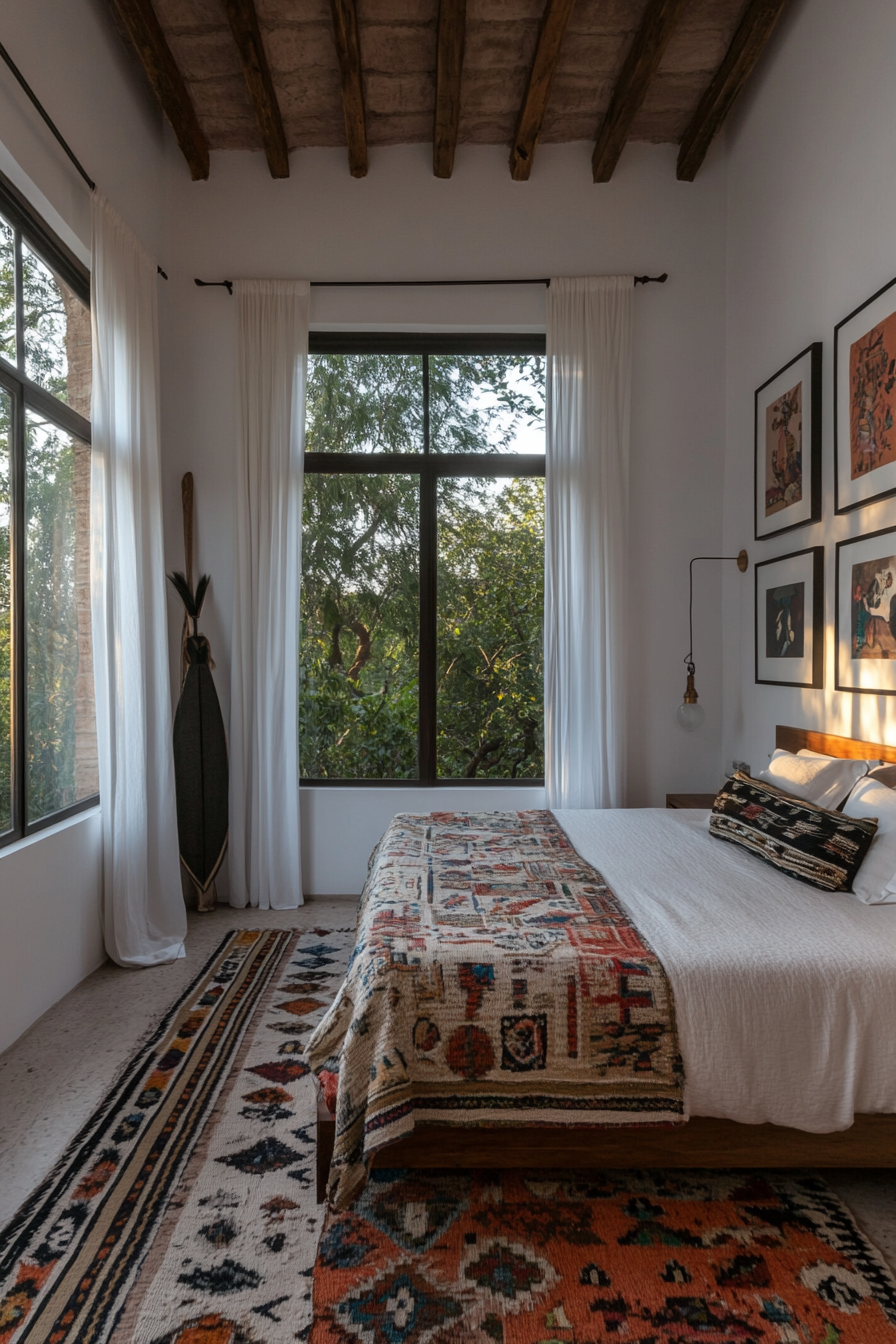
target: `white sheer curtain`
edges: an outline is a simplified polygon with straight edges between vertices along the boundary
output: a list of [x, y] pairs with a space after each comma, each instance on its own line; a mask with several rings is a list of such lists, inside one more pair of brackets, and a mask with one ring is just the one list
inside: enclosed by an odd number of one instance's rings
[[187, 920], [181, 887], [175, 805], [160, 474], [159, 381], [156, 263], [110, 204], [97, 191], [93, 199], [93, 258], [91, 287], [93, 328], [91, 519], [91, 588], [98, 750], [103, 833], [103, 922], [107, 952], [121, 966], [146, 966], [182, 957]]
[[309, 283], [299, 281], [236, 281], [235, 291], [238, 307], [238, 378], [235, 575], [230, 742], [230, 860], [232, 905], [291, 910], [302, 903], [300, 852], [298, 742], [297, 738], [299, 609], [306, 365], [308, 345]]
[[547, 804], [553, 808], [601, 808], [623, 806], [625, 781], [625, 636], [630, 617], [626, 610], [626, 584], [631, 381], [633, 276], [552, 279], [547, 295], [545, 597], [545, 715]]

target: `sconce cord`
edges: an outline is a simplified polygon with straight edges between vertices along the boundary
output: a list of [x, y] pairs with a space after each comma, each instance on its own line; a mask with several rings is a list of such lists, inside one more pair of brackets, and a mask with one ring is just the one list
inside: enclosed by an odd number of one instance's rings
[[683, 660], [686, 665], [688, 675], [692, 677], [695, 673], [695, 666], [693, 660], [693, 564], [699, 561], [713, 561], [738, 560], [739, 556], [700, 556], [691, 559], [689, 569], [689, 651]]

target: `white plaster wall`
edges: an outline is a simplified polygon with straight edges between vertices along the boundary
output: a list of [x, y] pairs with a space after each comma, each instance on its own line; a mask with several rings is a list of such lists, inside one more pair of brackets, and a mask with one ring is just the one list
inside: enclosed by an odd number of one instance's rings
[[[833, 495], [833, 335], [835, 325], [896, 275], [896, 178], [892, 170], [892, 128], [896, 121], [896, 11], [891, 0], [794, 0], [730, 126], [728, 145], [728, 368], [724, 535], [727, 549], [747, 543], [752, 559], [764, 560], [813, 545], [825, 544], [826, 637], [824, 690], [802, 690], [754, 685], [754, 598], [752, 565], [746, 582], [727, 576], [723, 617], [726, 686], [723, 759], [737, 755], [759, 769], [773, 747], [775, 723], [796, 724], [878, 741], [896, 741], [896, 699], [834, 691], [835, 542], [896, 523], [896, 502], [890, 500], [835, 518]], [[743, 542], [752, 535], [753, 390], [815, 339], [824, 342], [823, 427], [823, 521], [769, 541]]]
[[[161, 175], [163, 134], [162, 117], [141, 71], [116, 32], [108, 0], [4, 0], [2, 7], [2, 42], [92, 179], [129, 222], [149, 250], [155, 254], [160, 242], [163, 204]], [[87, 261], [90, 241], [90, 192], [5, 65], [0, 62], [0, 139], [8, 157], [0, 153], [0, 166]]]
[[[162, 211], [162, 126], [159, 111], [134, 69], [114, 28], [106, 0], [3, 0], [1, 40], [98, 186], [120, 211], [152, 252], [160, 242]], [[100, 926], [102, 837], [98, 809], [0, 851], [0, 1051], [6, 1047], [38, 1017], [105, 959]], [[84, 261], [89, 262], [91, 194], [4, 65], [0, 65], [0, 167]]]
[[34, 1021], [105, 960], [99, 907], [102, 873], [102, 836], [100, 811], [97, 807], [0, 851], [0, 1053], [13, 1043]]
[[543, 788], [488, 788], [438, 787], [425, 790], [392, 786], [381, 788], [303, 788], [300, 804], [303, 844], [303, 890], [314, 895], [360, 895], [370, 854], [391, 820], [399, 812], [486, 810], [511, 810], [545, 807]]
[[[693, 554], [717, 554], [721, 541], [724, 343], [724, 161], [717, 148], [695, 184], [676, 183], [674, 147], [630, 146], [609, 186], [592, 185], [589, 145], [543, 146], [529, 184], [511, 182], [504, 148], [461, 147], [453, 179], [436, 180], [427, 145], [373, 150], [368, 178], [353, 180], [341, 149], [293, 153], [290, 180], [273, 182], [260, 153], [213, 154], [209, 182], [190, 184], [175, 149], [170, 154], [166, 255], [171, 280], [163, 295], [164, 480], [168, 566], [183, 566], [180, 481], [185, 470], [193, 471], [196, 491], [198, 566], [213, 576], [203, 622], [218, 666], [216, 679], [227, 719], [232, 596], [233, 464], [235, 397], [235, 305], [223, 290], [198, 290], [193, 277], [215, 280], [240, 276], [345, 279], [489, 278], [669, 271], [669, 283], [637, 290], [636, 299], [630, 596], [630, 804], [661, 804], [666, 790], [711, 788], [717, 783], [721, 727], [719, 577], [707, 567], [699, 579], [695, 641], [707, 721], [700, 733], [686, 737], [673, 722], [684, 685], [683, 657], [687, 650], [687, 563]], [[544, 289], [493, 286], [483, 289], [313, 290], [312, 326], [544, 330]], [[306, 892], [319, 894], [360, 890], [369, 848], [394, 810], [392, 791], [325, 789], [302, 798]], [[452, 790], [452, 806], [490, 806], [483, 792]], [[400, 806], [429, 811], [435, 794], [419, 789]], [[173, 595], [170, 607], [172, 639], [180, 629], [181, 613]], [[533, 805], [515, 791], [515, 806]]]

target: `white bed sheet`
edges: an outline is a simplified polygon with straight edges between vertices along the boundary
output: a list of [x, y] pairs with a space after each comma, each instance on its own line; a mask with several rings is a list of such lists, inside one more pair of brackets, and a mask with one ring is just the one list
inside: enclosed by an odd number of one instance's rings
[[782, 874], [735, 845], [709, 838], [707, 811], [640, 809], [595, 811], [557, 810], [553, 813], [579, 854], [602, 874], [664, 964], [673, 986], [686, 1082], [685, 1100], [689, 1115], [727, 1118], [746, 1123], [770, 1122], [818, 1133], [848, 1128], [856, 1113], [896, 1113], [896, 905], [864, 905], [852, 895], [825, 893]]

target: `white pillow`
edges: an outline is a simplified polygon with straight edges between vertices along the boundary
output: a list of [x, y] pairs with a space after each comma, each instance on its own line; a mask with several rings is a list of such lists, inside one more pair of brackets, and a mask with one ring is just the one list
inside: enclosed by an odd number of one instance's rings
[[896, 903], [896, 791], [876, 779], [862, 779], [857, 783], [843, 807], [843, 815], [857, 818], [877, 817], [878, 830], [853, 883], [854, 894], [866, 904]]
[[774, 752], [768, 767], [760, 773], [759, 779], [773, 785], [798, 798], [829, 809], [835, 809], [850, 792], [855, 784], [879, 761], [849, 760], [801, 752], [797, 755], [779, 749]]

